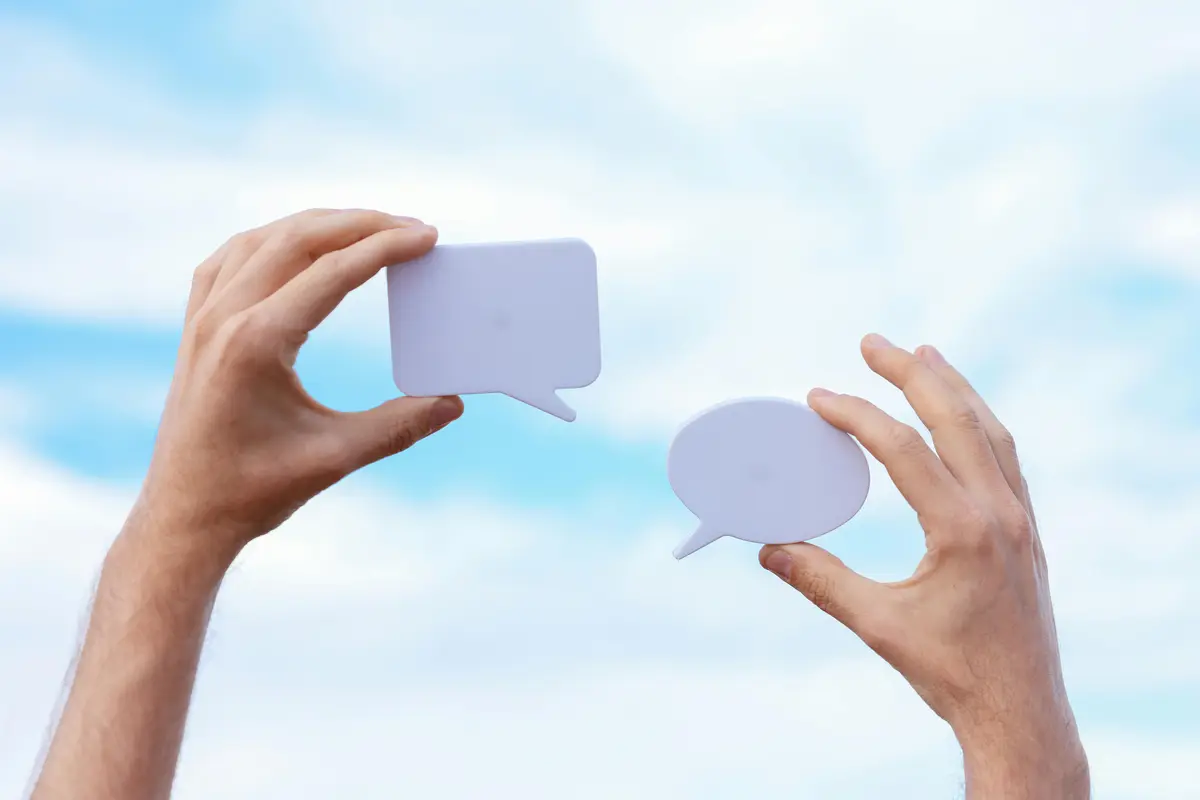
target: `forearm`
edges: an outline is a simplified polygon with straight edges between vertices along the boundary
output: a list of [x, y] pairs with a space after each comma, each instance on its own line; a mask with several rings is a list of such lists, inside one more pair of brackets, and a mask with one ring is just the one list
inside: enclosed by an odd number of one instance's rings
[[217, 589], [236, 552], [211, 546], [217, 541], [196, 531], [173, 530], [144, 511], [135, 512], [107, 555], [96, 592], [86, 637], [75, 670], [73, 683], [31, 800], [87, 799], [104, 800], [147, 800], [169, 797], [199, 658]]
[[966, 736], [958, 736], [963, 748], [967, 800], [1087, 800], [1091, 797], [1088, 761], [1073, 721], [1069, 720], [1050, 733], [1040, 732], [1036, 735], [1012, 731], [978, 731]]

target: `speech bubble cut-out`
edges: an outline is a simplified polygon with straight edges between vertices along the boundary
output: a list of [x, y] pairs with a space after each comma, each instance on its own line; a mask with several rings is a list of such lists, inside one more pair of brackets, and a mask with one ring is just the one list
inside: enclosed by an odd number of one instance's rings
[[576, 418], [576, 412], [557, 395], [557, 390], [590, 386], [600, 375], [601, 359], [596, 256], [590, 246], [577, 238], [526, 242], [439, 245], [422, 258], [387, 269], [394, 382], [407, 395], [424, 396], [501, 393], [569, 422]]
[[870, 483], [868, 462], [860, 446], [847, 434], [830, 425], [806, 405], [785, 399], [757, 398], [730, 401], [711, 408], [686, 423], [672, 443], [668, 458], [668, 478], [677, 497], [700, 519], [699, 529], [673, 551], [679, 560], [724, 536], [762, 544], [784, 544], [806, 541], [835, 530], [856, 515], [866, 500]]

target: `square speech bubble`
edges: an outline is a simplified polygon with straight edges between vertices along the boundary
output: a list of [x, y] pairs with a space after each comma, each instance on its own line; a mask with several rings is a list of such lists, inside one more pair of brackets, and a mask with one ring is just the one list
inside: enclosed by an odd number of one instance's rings
[[402, 393], [418, 396], [501, 393], [565, 420], [574, 421], [576, 412], [559, 398], [556, 390], [589, 386], [599, 377], [601, 364], [596, 256], [590, 246], [578, 239], [523, 242], [439, 245], [423, 258], [387, 268], [394, 381]]

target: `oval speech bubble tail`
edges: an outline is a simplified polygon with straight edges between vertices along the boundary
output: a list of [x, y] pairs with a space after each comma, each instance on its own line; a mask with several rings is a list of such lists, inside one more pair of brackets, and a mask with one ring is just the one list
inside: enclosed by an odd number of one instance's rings
[[568, 422], [573, 422], [576, 418], [576, 412], [559, 397], [554, 389], [552, 389], [545, 394], [535, 395], [531, 393], [504, 392], [510, 397], [561, 419]]
[[674, 558], [680, 560], [726, 535], [703, 524], [687, 539], [678, 545], [673, 552]]

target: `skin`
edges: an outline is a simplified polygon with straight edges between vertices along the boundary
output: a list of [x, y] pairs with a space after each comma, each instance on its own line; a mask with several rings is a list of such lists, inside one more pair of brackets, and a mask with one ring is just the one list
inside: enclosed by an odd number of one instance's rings
[[971, 800], [1076, 800], [1090, 797], [1088, 765], [1064, 685], [1044, 553], [1027, 485], [1022, 475], [1013, 438], [961, 374], [934, 347], [924, 346], [911, 353], [874, 334], [863, 340], [862, 352], [868, 367], [902, 391], [933, 439], [934, 450], [915, 429], [897, 421], [864, 399], [816, 388], [808, 397], [810, 407], [834, 426], [854, 436], [881, 463], [915, 512], [925, 533], [926, 552], [911, 578], [895, 583], [878, 583], [858, 574], [822, 548], [809, 543], [762, 548], [759, 562], [846, 626], [904, 676], [932, 710], [951, 725], [964, 752], [967, 797]]
[[[385, 266], [422, 256], [434, 246], [437, 231], [415, 220], [368, 211], [312, 210], [234, 237], [196, 269], [178, 360], [149, 471], [135, 507], [106, 557], [70, 691], [33, 791], [32, 800], [161, 800], [171, 791], [201, 649], [219, 586], [235, 558], [248, 543], [278, 526], [309, 499], [366, 464], [402, 451], [462, 415], [459, 398], [398, 398], [366, 412], [340, 413], [320, 405], [303, 390], [293, 368], [298, 350], [311, 330], [351, 291]], [[898, 584], [874, 584], [812, 544], [763, 549], [762, 562], [850, 628], [906, 676], [930, 706], [953, 726], [963, 745], [970, 798], [1087, 798], [1087, 766], [1063, 685], [1041, 546], [1011, 439], [962, 378], [928, 347], [916, 356], [870, 338], [863, 350], [871, 367], [902, 388], [933, 434], [938, 456], [912, 431], [859, 398], [815, 393], [809, 402], [824, 418], [854, 435], [883, 462], [926, 529], [929, 551], [913, 578]]]
[[435, 246], [437, 231], [413, 219], [369, 211], [310, 210], [234, 237], [196, 269], [176, 368], [148, 473], [135, 507], [106, 557], [71, 689], [31, 796], [35, 800], [144, 800], [169, 797], [203, 639], [220, 583], [237, 554], [253, 539], [274, 529], [306, 501], [356, 469], [403, 450], [459, 417], [463, 409], [460, 398], [399, 398], [367, 411], [343, 414], [320, 405], [304, 391], [292, 366], [306, 337], [348, 293], [387, 265], [418, 258]]

